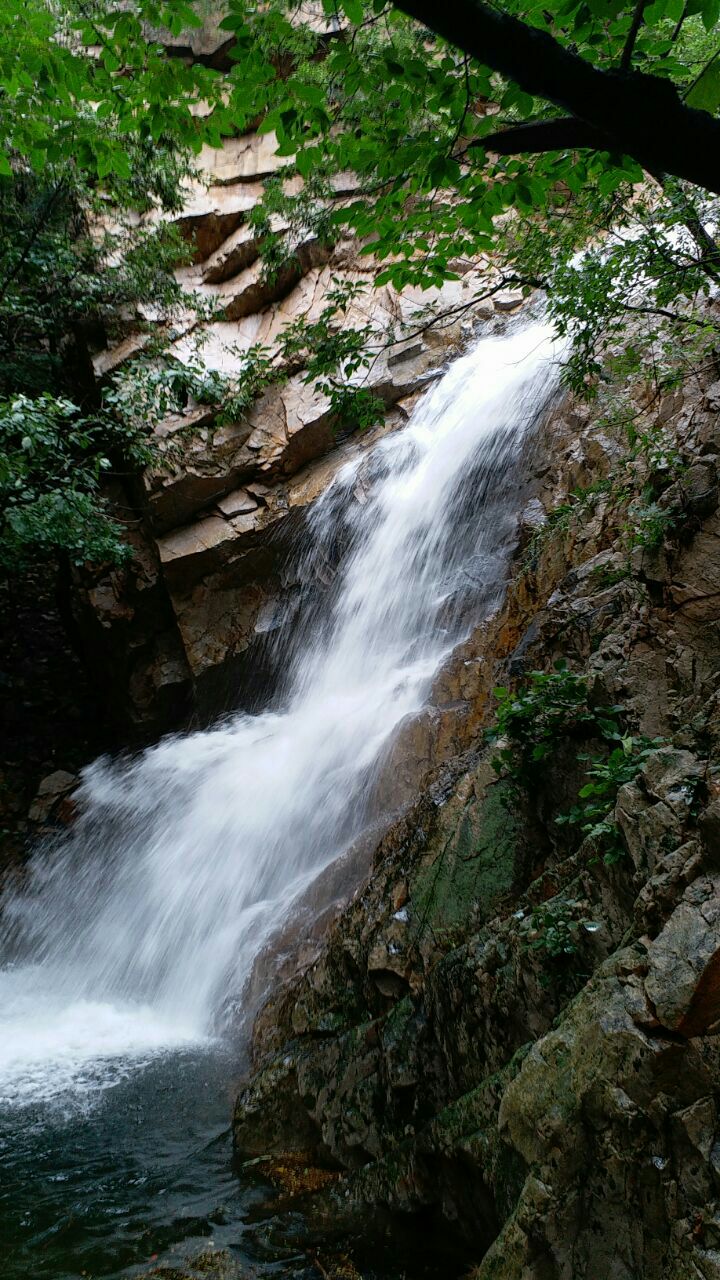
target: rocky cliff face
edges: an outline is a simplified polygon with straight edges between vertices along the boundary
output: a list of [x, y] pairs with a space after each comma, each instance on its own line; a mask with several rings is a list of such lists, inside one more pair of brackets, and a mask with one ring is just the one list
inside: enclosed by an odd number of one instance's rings
[[[630, 452], [620, 435], [594, 428], [593, 415], [566, 402], [543, 434], [535, 496], [526, 507], [514, 579], [500, 613], [469, 641], [437, 681], [433, 707], [397, 746], [396, 758], [421, 757], [412, 742], [432, 722], [421, 796], [380, 841], [370, 875], [310, 962], [268, 1001], [256, 1020], [252, 1072], [238, 1099], [233, 1127], [243, 1153], [302, 1151], [347, 1171], [331, 1206], [336, 1214], [369, 1205], [418, 1216], [418, 1231], [441, 1227], [448, 1254], [476, 1261], [476, 1280], [609, 1280], [720, 1277], [720, 1127], [718, 1123], [720, 1020], [720, 616], [718, 478], [720, 385], [704, 384], [650, 406], [638, 391], [637, 411], [653, 447]], [[645, 743], [636, 767], [606, 802], [605, 827], [615, 834], [612, 855], [603, 835], [555, 822], [576, 801], [588, 767], [582, 756], [608, 754], [590, 727], [558, 735], [527, 785], [496, 774], [481, 730], [494, 720], [493, 685], [522, 688], [532, 670], [549, 671], [560, 657], [585, 678], [591, 706], [619, 705], [625, 734]]]
[[[189, 400], [185, 412], [167, 417], [155, 430], [160, 460], [130, 487], [112, 492], [135, 553], [128, 569], [76, 581], [76, 608], [87, 655], [112, 697], [111, 713], [127, 734], [149, 735], [176, 725], [193, 710], [202, 716], [257, 701], [264, 658], [263, 636], [274, 626], [278, 595], [293, 587], [287, 580], [288, 553], [298, 540], [305, 512], [353, 449], [366, 447], [375, 436], [344, 421], [341, 433], [327, 397], [306, 381], [302, 367], [288, 367], [285, 381], [264, 391], [250, 408], [230, 421], [211, 405]], [[95, 376], [104, 381], [162, 336], [168, 360], [232, 378], [240, 377], [249, 353], [261, 346], [267, 359], [277, 358], [280, 341], [290, 323], [317, 321], [331, 289], [348, 285], [359, 291], [337, 324], [338, 329], [367, 327], [378, 347], [370, 368], [361, 372], [364, 388], [385, 404], [385, 431], [403, 422], [418, 390], [435, 375], [467, 332], [467, 303], [495, 280], [489, 262], [457, 262], [458, 280], [426, 292], [373, 287], [374, 263], [351, 241], [328, 247], [275, 219], [272, 231], [283, 240], [285, 260], [279, 270], [269, 270], [262, 256], [263, 237], [250, 220], [270, 179], [281, 181], [286, 192], [297, 192], [303, 180], [281, 175], [289, 160], [276, 156], [274, 134], [257, 134], [228, 139], [220, 150], [205, 147], [198, 161], [199, 176], [186, 186], [183, 210], [173, 219], [192, 249], [193, 262], [176, 273], [190, 300], [187, 309], [168, 318], [142, 309], [127, 318], [123, 338], [95, 356]], [[486, 322], [521, 305], [521, 295], [501, 291], [472, 313]], [[222, 59], [222, 33], [207, 30], [193, 56]], [[446, 316], [442, 322], [426, 328], [429, 306]]]
[[[293, 939], [294, 973], [260, 1010], [255, 1027], [252, 1070], [237, 1102], [234, 1125], [238, 1150], [251, 1156], [296, 1153], [346, 1172], [327, 1197], [333, 1220], [377, 1205], [441, 1232], [450, 1268], [472, 1261], [477, 1280], [679, 1280], [720, 1277], [720, 1059], [720, 627], [718, 479], [720, 384], [697, 380], [658, 403], [637, 389], [638, 449], [569, 399], [555, 408], [527, 462], [515, 573], [503, 605], [440, 672], [427, 712], [402, 729], [382, 781], [377, 805], [400, 815], [376, 846], [370, 874], [322, 938]], [[114, 717], [142, 736], [174, 724], [194, 710], [200, 715], [262, 698], [264, 635], [278, 622], [277, 602], [294, 591], [291, 554], [309, 508], [350, 453], [376, 438], [348, 428], [341, 440], [328, 405], [294, 370], [235, 421], [220, 423], [212, 406], [195, 402], [157, 428], [162, 461], [116, 499], [130, 514], [135, 559], [127, 570], [76, 583], [76, 604], [88, 648], [115, 694]], [[317, 318], [333, 279], [369, 283], [372, 267], [349, 242], [329, 249], [282, 226], [292, 252], [280, 273], [267, 275], [250, 215], [282, 164], [270, 135], [250, 135], [205, 152], [177, 224], [193, 246], [193, 263], [179, 273], [184, 286], [213, 308], [213, 318], [131, 316], [123, 340], [95, 358], [100, 380], [145, 348], [160, 325], [178, 362], [193, 360], [199, 338], [204, 366], [232, 376], [255, 343], [274, 351], [287, 324]], [[578, 801], [590, 756], [602, 759], [603, 743], [589, 731], [558, 736], [528, 787], [496, 773], [483, 733], [495, 716], [494, 685], [520, 689], [533, 670], [549, 671], [560, 657], [585, 678], [591, 705], [619, 705], [627, 736], [648, 740], [634, 775], [609, 800], [605, 824], [615, 832], [615, 855], [607, 862], [601, 838], [555, 821]], [[373, 327], [383, 348], [367, 379], [387, 408], [384, 432], [403, 422], [416, 394], [465, 336], [459, 310], [493, 279], [490, 263], [460, 263], [459, 278], [434, 300], [458, 312], [444, 325], [413, 334], [428, 295], [369, 290], [345, 319]], [[479, 315], [487, 325], [522, 299], [501, 293]], [[211, 34], [198, 55], [222, 65], [222, 39]]]

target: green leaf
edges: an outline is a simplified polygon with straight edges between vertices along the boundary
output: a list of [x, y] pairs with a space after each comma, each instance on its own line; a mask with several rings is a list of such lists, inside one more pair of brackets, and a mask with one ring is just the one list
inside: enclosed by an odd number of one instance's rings
[[121, 150], [115, 148], [112, 152], [111, 160], [112, 166], [112, 171], [118, 176], [124, 179], [130, 179], [131, 173], [129, 159], [126, 153]]
[[294, 91], [298, 98], [312, 106], [323, 106], [325, 103], [325, 92], [319, 85], [293, 82]]
[[710, 32], [717, 25], [720, 18], [720, 0], [704, 0], [701, 11], [701, 18], [706, 31]]
[[219, 25], [221, 30], [233, 31], [238, 33], [247, 29], [244, 15], [240, 13], [231, 13], [222, 19]]
[[351, 23], [359, 25], [363, 19], [363, 7], [362, 0], [342, 0], [342, 8], [348, 19]]
[[295, 162], [296, 168], [302, 177], [308, 178], [312, 171], [314, 162], [312, 154], [306, 150], [302, 150], [296, 153]]
[[704, 70], [691, 89], [686, 99], [689, 106], [715, 114], [720, 106], [720, 57], [716, 57]]

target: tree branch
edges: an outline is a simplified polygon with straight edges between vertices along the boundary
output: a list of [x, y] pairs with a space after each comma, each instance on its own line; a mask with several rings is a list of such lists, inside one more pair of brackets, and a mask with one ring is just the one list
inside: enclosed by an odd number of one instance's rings
[[570, 116], [545, 121], [530, 122], [517, 126], [513, 126], [486, 136], [473, 139], [469, 146], [483, 148], [496, 154], [524, 154], [563, 150], [576, 150], [587, 148], [606, 150], [612, 146], [609, 137], [582, 121]]
[[636, 72], [600, 69], [563, 46], [549, 33], [532, 28], [518, 19], [494, 10], [482, 0], [447, 0], [440, 6], [433, 0], [396, 0], [397, 7], [461, 50], [516, 82], [525, 92], [551, 102], [608, 139], [606, 148], [631, 156], [651, 172], [669, 173], [720, 194], [720, 123], [708, 113], [686, 106], [670, 81]]
[[65, 186], [65, 180], [62, 176], [47, 195], [30, 234], [20, 255], [0, 284], [0, 300], [4, 299], [10, 285], [19, 274], [26, 262], [37, 240], [47, 224], [52, 208]]
[[648, 0], [637, 0], [631, 25], [621, 57], [620, 66], [620, 71], [629, 71], [631, 64], [633, 52], [638, 33], [642, 24], [644, 12]]

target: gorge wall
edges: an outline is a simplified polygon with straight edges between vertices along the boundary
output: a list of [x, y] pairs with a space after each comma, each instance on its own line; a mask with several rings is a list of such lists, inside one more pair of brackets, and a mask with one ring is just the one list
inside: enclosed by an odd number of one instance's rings
[[[395, 815], [352, 902], [323, 917], [323, 932], [291, 937], [289, 973], [256, 1017], [251, 1071], [237, 1101], [233, 1130], [241, 1158], [294, 1154], [343, 1172], [321, 1205], [339, 1223], [381, 1206], [439, 1235], [451, 1269], [472, 1262], [477, 1280], [712, 1280], [720, 1275], [720, 977], [720, 594], [718, 490], [720, 386], [706, 373], [660, 401], [636, 387], [636, 409], [649, 445], [630, 449], [624, 433], [598, 423], [599, 414], [567, 397], [547, 414], [526, 460], [513, 577], [500, 610], [472, 635], [438, 676], [429, 707], [397, 735], [378, 804]], [[405, 420], [418, 392], [470, 334], [463, 307], [497, 283], [491, 262], [457, 262], [458, 276], [431, 299], [448, 318], [425, 329], [426, 294], [369, 289], [352, 304], [343, 323], [371, 325], [379, 350], [364, 380], [388, 410], [383, 425], [363, 434], [346, 423], [340, 436], [328, 405], [295, 367], [235, 421], [219, 423], [213, 405], [194, 402], [156, 428], [162, 461], [113, 494], [135, 552], [127, 569], [76, 576], [73, 608], [85, 651], [110, 696], [112, 715], [125, 740], [143, 740], [189, 720], [263, 702], [268, 635], [299, 586], [293, 559], [306, 512], [347, 459]], [[177, 223], [193, 246], [194, 262], [177, 273], [185, 288], [213, 306], [213, 317], [128, 315], [122, 340], [95, 354], [96, 375], [101, 382], [150, 344], [155, 328], [170, 342], [170, 357], [233, 376], [256, 343], [273, 351], [286, 324], [317, 317], [335, 279], [371, 284], [373, 264], [349, 241], [328, 249], [302, 234], [292, 240], [287, 267], [268, 275], [249, 215], [282, 165], [271, 135], [251, 134], [203, 152]], [[627, 736], [649, 740], [635, 777], [613, 795], [611, 819], [622, 851], [608, 863], [598, 839], [555, 821], [576, 802], [590, 756], [603, 748], [590, 733], [559, 737], [527, 789], [496, 773], [483, 732], [495, 721], [495, 686], [520, 689], [532, 670], [550, 671], [560, 658], [585, 677], [591, 706], [620, 706]], [[504, 290], [472, 311], [488, 327], [502, 324], [524, 299]], [[201, 56], [222, 60], [222, 39], [209, 35]], [[330, 558], [310, 568], [319, 588], [335, 567]]]
[[[718, 1076], [720, 885], [718, 475], [720, 386], [697, 377], [661, 402], [638, 389], [636, 413], [658, 448], [629, 450], [623, 433], [597, 427], [594, 413], [565, 401], [541, 434], [538, 492], [524, 512], [515, 572], [505, 603], [438, 678], [429, 712], [436, 748], [419, 798], [378, 843], [371, 874], [302, 970], [272, 996], [255, 1021], [252, 1072], [236, 1104], [234, 1137], [242, 1155], [295, 1152], [346, 1171], [330, 1201], [335, 1216], [381, 1207], [415, 1219], [422, 1238], [441, 1246], [450, 1268], [474, 1259], [480, 1278], [559, 1280], [673, 1280], [720, 1275]], [[590, 755], [603, 749], [583, 727], [557, 739], [525, 788], [496, 773], [482, 732], [494, 719], [493, 685], [522, 689], [532, 670], [550, 671], [559, 658], [586, 677], [590, 704], [621, 707], [626, 733], [647, 744], [634, 776], [606, 801], [618, 845], [606, 862], [601, 839], [554, 821], [576, 801]], [[397, 744], [400, 760], [414, 731]]]

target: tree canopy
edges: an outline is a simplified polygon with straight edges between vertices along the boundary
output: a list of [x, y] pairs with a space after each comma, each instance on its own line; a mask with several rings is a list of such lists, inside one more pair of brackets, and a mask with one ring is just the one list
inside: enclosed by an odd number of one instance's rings
[[[490, 254], [506, 282], [546, 290], [551, 314], [573, 343], [567, 376], [574, 386], [591, 391], [611, 349], [627, 373], [639, 369], [650, 347], [664, 355], [668, 379], [682, 377], [684, 366], [714, 353], [719, 334], [708, 300], [720, 278], [714, 197], [720, 190], [720, 0], [507, 0], [490, 6], [481, 0], [399, 0], [223, 0], [132, 0], [0, 0], [0, 196], [4, 220], [0, 250], [0, 317], [3, 432], [9, 433], [8, 457], [34, 447], [35, 431], [21, 427], [21, 402], [34, 422], [37, 397], [63, 396], [47, 427], [55, 441], [69, 399], [84, 422], [113, 421], [111, 454], [118, 454], [118, 405], [87, 377], [87, 338], [132, 298], [178, 300], [170, 269], [183, 250], [162, 218], [141, 236], [130, 213], [136, 209], [178, 207], [183, 176], [201, 146], [253, 128], [273, 132], [288, 168], [266, 189], [263, 248], [271, 269], [276, 269], [284, 248], [271, 229], [270, 213], [284, 212], [329, 241], [350, 233], [377, 265], [376, 282], [427, 287], [455, 277], [460, 261]], [[95, 488], [108, 451], [95, 428], [68, 434], [81, 467], [63, 471], [65, 488], [80, 474]], [[189, 56], [193, 30], [219, 20], [218, 56]], [[0, 474], [7, 503], [21, 503], [27, 487], [14, 465]], [[282, 178], [294, 172], [303, 179], [303, 191], [290, 196]], [[139, 447], [135, 414], [128, 452]], [[97, 234], [112, 209], [112, 230]], [[357, 342], [345, 356], [358, 361]]]

